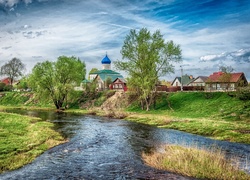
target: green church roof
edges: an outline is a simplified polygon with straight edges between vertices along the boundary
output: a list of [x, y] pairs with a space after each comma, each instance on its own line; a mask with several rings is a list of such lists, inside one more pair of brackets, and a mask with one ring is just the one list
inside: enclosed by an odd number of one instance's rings
[[121, 74], [112, 70], [104, 69], [103, 70], [99, 70], [88, 74], [98, 74], [96, 75], [103, 74]]
[[97, 74], [101, 79], [103, 81], [108, 80], [106, 79], [110, 77], [112, 81], [113, 82], [116, 78], [120, 78], [124, 79], [122, 75], [119, 73], [112, 70], [111, 70], [103, 69], [105, 70], [100, 70], [90, 74]]

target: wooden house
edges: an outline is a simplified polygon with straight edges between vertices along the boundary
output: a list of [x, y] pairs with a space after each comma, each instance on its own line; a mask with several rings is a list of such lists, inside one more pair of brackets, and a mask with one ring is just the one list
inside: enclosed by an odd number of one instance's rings
[[239, 87], [247, 86], [248, 84], [248, 82], [243, 72], [235, 73], [234, 73], [215, 72], [214, 73], [210, 75], [206, 81], [206, 90], [209, 91], [234, 91]]
[[179, 86], [180, 87], [182, 83], [182, 86], [188, 86], [189, 83], [194, 79], [192, 75], [186, 75], [188, 74], [184, 75], [181, 77], [177, 77], [173, 80], [175, 81], [172, 81], [171, 86], [175, 86], [178, 87]]
[[126, 80], [122, 78], [116, 78], [110, 85], [110, 89], [114, 90], [127, 91], [127, 89]]
[[191, 86], [198, 87], [196, 86], [201, 87], [205, 87], [206, 81], [208, 78], [207, 76], [198, 76], [198, 77], [193, 79], [192, 81], [188, 83], [188, 86]]
[[9, 79], [8, 77], [3, 79], [0, 81], [6, 85], [10, 85], [11, 83], [10, 77]]

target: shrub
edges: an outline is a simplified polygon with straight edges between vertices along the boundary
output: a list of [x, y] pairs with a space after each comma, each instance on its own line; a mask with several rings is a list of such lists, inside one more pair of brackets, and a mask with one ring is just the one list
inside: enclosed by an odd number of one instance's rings
[[241, 100], [250, 100], [250, 86], [246, 86], [248, 87], [242, 87], [237, 89], [237, 97]]

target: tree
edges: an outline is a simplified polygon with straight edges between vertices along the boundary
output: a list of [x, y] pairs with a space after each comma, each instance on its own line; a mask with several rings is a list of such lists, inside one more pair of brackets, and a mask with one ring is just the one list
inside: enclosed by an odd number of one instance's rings
[[90, 74], [98, 71], [98, 69], [96, 68], [92, 68], [89, 73], [88, 79], [90, 79]]
[[229, 66], [221, 66], [220, 65], [219, 70], [225, 73], [232, 73], [234, 71], [233, 67]]
[[156, 92], [156, 85], [159, 79], [159, 77], [174, 72], [174, 66], [170, 63], [175, 62], [181, 62], [181, 53], [180, 46], [173, 43], [173, 41], [164, 42], [163, 35], [158, 30], [152, 34], [145, 28], [143, 28], [138, 32], [135, 30], [131, 30], [129, 34], [126, 37], [123, 44], [121, 52], [123, 61], [116, 61], [115, 65], [117, 69], [127, 72], [129, 76], [128, 80], [128, 84], [129, 88], [134, 90], [137, 94], [141, 103], [142, 110], [146, 104], [146, 110], [148, 111], [150, 107], [154, 100]]
[[21, 90], [27, 90], [29, 88], [28, 83], [28, 76], [23, 76], [20, 80], [18, 84], [17, 83], [17, 88]]
[[107, 77], [105, 81], [105, 87], [103, 87], [109, 89], [109, 87], [112, 82], [112, 78], [111, 77]]
[[17, 58], [14, 58], [8, 62], [1, 67], [1, 75], [7, 75], [10, 79], [10, 84], [12, 87], [15, 78], [17, 78], [23, 75], [23, 71], [25, 70], [25, 66], [21, 61], [21, 60]]
[[32, 74], [30, 76], [29, 81], [32, 88], [35, 92], [44, 96], [50, 96], [53, 102], [57, 109], [61, 109], [66, 101], [67, 103], [67, 97], [71, 91], [72, 92], [74, 87], [82, 81], [86, 74], [86, 68], [85, 63], [80, 60], [79, 58], [73, 57], [60, 56], [56, 62], [47, 61], [40, 63], [36, 64], [32, 70]]
[[231, 74], [234, 70], [231, 66], [221, 66], [220, 65], [219, 70], [223, 72], [223, 73], [219, 79], [222, 83], [223, 81], [222, 88], [228, 90], [230, 86]]

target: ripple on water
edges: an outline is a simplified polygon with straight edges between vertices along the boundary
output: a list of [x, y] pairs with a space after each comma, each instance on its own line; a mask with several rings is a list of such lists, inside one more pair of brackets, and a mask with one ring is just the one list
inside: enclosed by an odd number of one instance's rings
[[[179, 144], [185, 146], [192, 144], [199, 146], [209, 147], [216, 145], [229, 154], [234, 155], [242, 159], [249, 157], [250, 153], [250, 145], [217, 141], [202, 137], [178, 131], [172, 130], [161, 129], [122, 120], [112, 120], [105, 118], [90, 116], [85, 116], [62, 114], [59, 116], [50, 114], [50, 121], [55, 123], [57, 130], [63, 133], [65, 137], [71, 138], [69, 142], [53, 148], [49, 150], [40, 156], [33, 162], [17, 170], [5, 173], [0, 175], [0, 179], [79, 179], [169, 179], [189, 179], [189, 178], [154, 169], [143, 164], [141, 157], [142, 151], [149, 151], [161, 144]], [[249, 166], [244, 169], [250, 173]]]

